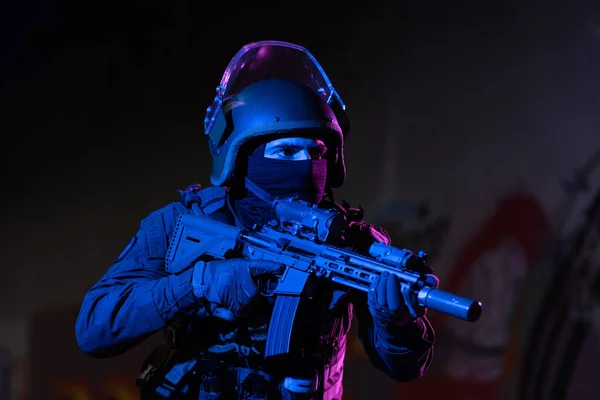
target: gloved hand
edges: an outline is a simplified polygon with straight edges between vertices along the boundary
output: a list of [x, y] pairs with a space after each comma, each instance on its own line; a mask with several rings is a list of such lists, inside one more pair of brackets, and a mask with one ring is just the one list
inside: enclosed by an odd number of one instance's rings
[[193, 279], [193, 285], [194, 295], [200, 300], [208, 301], [211, 305], [211, 310], [214, 315], [230, 321], [247, 315], [249, 303], [261, 293], [255, 282], [258, 278], [279, 275], [284, 272], [285, 266], [278, 262], [262, 260], [227, 259], [207, 262], [200, 261], [194, 266]]
[[368, 292], [368, 302], [369, 310], [375, 321], [384, 327], [390, 324], [397, 326], [401, 326], [409, 324], [417, 318], [426, 314], [427, 309], [418, 305], [415, 292], [407, 289], [403, 290], [401, 286], [400, 281], [396, 275], [385, 272], [378, 279], [373, 282]]

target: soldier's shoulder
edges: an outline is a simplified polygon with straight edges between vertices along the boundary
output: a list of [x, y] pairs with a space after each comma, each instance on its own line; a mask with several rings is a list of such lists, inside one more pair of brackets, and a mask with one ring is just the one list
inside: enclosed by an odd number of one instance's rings
[[391, 239], [386, 229], [381, 226], [363, 220], [359, 221], [351, 221], [348, 227], [348, 231], [360, 237], [372, 239], [378, 242], [389, 244], [391, 243]]
[[198, 205], [203, 214], [209, 215], [220, 210], [226, 206], [227, 198], [228, 188], [220, 186], [209, 186], [203, 187], [196, 183], [189, 186], [182, 190], [179, 190], [180, 202], [186, 209], [190, 209], [195, 202]]
[[370, 244], [374, 241], [381, 242], [387, 244], [391, 244], [391, 239], [386, 229], [381, 226], [369, 222], [363, 219], [365, 215], [365, 211], [360, 204], [356, 207], [352, 207], [349, 203], [345, 201], [332, 203], [334, 207], [345, 214], [348, 221], [348, 225], [346, 231], [346, 237], [349, 238], [359, 243]]
[[188, 212], [185, 206], [182, 205], [181, 202], [173, 201], [162, 206], [150, 212], [144, 219], [153, 219], [160, 218], [166, 222], [167, 221], [172, 219], [176, 219], [182, 214]]
[[197, 202], [201, 210], [205, 215], [209, 215], [222, 209], [226, 206], [228, 189], [224, 187], [214, 186], [201, 187], [200, 185], [195, 184], [178, 191], [179, 195], [179, 200], [168, 203], [150, 212], [142, 221], [160, 221], [167, 226], [173, 225], [182, 214], [187, 214], [192, 213], [192, 203]]

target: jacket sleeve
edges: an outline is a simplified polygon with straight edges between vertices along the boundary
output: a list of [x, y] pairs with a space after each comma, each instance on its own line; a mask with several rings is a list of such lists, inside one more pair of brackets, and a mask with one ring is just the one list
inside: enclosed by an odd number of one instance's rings
[[[355, 312], [359, 322], [358, 335], [365, 352], [373, 365], [393, 379], [400, 382], [405, 382], [423, 376], [432, 360], [435, 337], [435, 333], [432, 326], [426, 317], [417, 318], [411, 324], [399, 327], [391, 325], [384, 325], [374, 320], [369, 312], [366, 292], [354, 293], [353, 303]], [[349, 232], [352, 236], [352, 244], [355, 251], [362, 253], [367, 253], [370, 246], [374, 241], [390, 244], [391, 240], [388, 234], [383, 228], [360, 221], [350, 226]]]
[[399, 382], [406, 382], [423, 376], [432, 360], [435, 335], [433, 328], [426, 317], [417, 318], [412, 324], [400, 327], [381, 325], [373, 320], [368, 310], [366, 296], [363, 292], [355, 296], [359, 298], [353, 301], [355, 310], [359, 323], [358, 331], [359, 339], [372, 365], [385, 373], [393, 379]]
[[193, 294], [191, 281], [193, 269], [188, 269], [178, 274], [170, 274], [165, 271], [165, 259], [168, 242], [177, 219], [178, 209], [175, 203], [152, 213], [141, 222], [139, 230], [115, 262], [101, 278], [84, 296], [75, 327], [76, 339], [81, 350], [94, 357], [108, 357], [120, 354], [133, 347], [160, 329], [180, 311], [192, 309], [198, 304]]

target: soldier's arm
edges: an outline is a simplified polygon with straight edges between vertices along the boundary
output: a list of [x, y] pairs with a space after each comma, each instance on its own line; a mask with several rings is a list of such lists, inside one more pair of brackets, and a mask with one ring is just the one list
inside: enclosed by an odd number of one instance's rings
[[[367, 300], [367, 294], [363, 292], [353, 294], [354, 310], [359, 322], [358, 334], [362, 345], [372, 364], [396, 381], [402, 382], [409, 381], [422, 376], [427, 369], [432, 359], [435, 336], [434, 330], [426, 317], [417, 318], [412, 323], [400, 327], [375, 321], [369, 310]], [[356, 251], [365, 253], [374, 241], [390, 244], [392, 240], [383, 228], [363, 222], [351, 225], [351, 233], [353, 237], [353, 245]]]
[[426, 317], [417, 318], [413, 323], [402, 327], [384, 326], [373, 320], [368, 310], [366, 294], [360, 293], [355, 295], [354, 306], [359, 323], [358, 335], [362, 345], [372, 365], [385, 373], [394, 380], [404, 382], [423, 376], [432, 360], [435, 335], [433, 328]]
[[198, 304], [192, 292], [192, 268], [176, 275], [165, 272], [165, 257], [169, 238], [172, 233], [177, 214], [181, 211], [178, 205], [174, 203], [152, 213], [141, 222], [139, 231], [116, 261], [103, 276], [85, 295], [81, 305], [75, 328], [77, 342], [82, 351], [94, 357], [108, 357], [122, 353], [136, 345], [161, 328], [180, 311], [194, 308]]

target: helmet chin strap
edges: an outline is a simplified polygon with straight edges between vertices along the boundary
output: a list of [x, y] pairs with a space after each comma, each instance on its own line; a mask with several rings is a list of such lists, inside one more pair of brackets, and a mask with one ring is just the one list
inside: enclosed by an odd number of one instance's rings
[[275, 197], [270, 194], [262, 189], [248, 178], [247, 176], [245, 179], [245, 185], [246, 189], [253, 193], [255, 195], [262, 200], [266, 202], [271, 205], [275, 199]]

